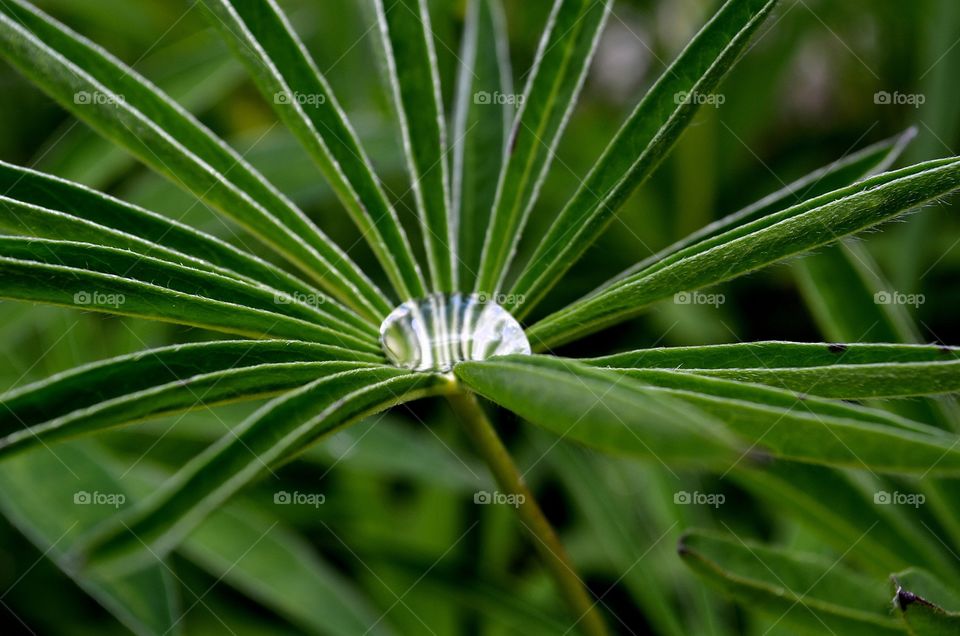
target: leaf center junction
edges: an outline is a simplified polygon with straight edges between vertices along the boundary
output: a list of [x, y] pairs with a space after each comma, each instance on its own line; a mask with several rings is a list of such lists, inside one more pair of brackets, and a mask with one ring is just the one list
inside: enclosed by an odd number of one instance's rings
[[486, 299], [484, 295], [455, 293], [451, 294], [436, 293], [424, 298], [407, 301], [397, 307], [386, 317], [380, 328], [380, 341], [386, 356], [398, 367], [414, 370], [448, 372], [458, 362], [469, 360], [483, 360], [496, 356], [531, 353], [531, 348], [522, 328], [513, 316], [497, 303]]

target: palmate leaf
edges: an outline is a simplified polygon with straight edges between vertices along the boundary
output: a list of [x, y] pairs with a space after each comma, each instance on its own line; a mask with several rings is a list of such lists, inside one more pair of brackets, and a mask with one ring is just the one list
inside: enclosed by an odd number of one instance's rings
[[476, 289], [481, 292], [494, 293], [499, 291], [540, 188], [553, 160], [555, 151], [577, 99], [602, 31], [612, 6], [612, 0], [556, 0], [540, 43], [523, 95], [521, 106], [510, 134], [508, 149], [499, 178], [489, 224], [486, 231]]
[[330, 87], [304, 46], [274, 1], [240, 2], [233, 0], [207, 0], [200, 4], [239, 58], [244, 62], [265, 98], [314, 159], [371, 247], [402, 300], [425, 296], [424, 283], [406, 236], [374, 173], [372, 168]]
[[389, 301], [348, 258], [294, 205], [261, 177], [242, 157], [131, 68], [22, 0], [11, 0], [0, 6], [0, 53], [21, 72], [54, 97], [64, 107], [165, 176], [178, 183], [235, 220], [298, 265], [333, 295], [370, 318], [380, 318], [391, 309]]
[[377, 357], [352, 352], [340, 348], [289, 341], [224, 341], [153, 349], [80, 367], [0, 396], [0, 457], [58, 439], [101, 431], [107, 428], [168, 414], [183, 412], [229, 402], [271, 397], [302, 386], [319, 376], [372, 366]]
[[489, 225], [498, 179], [509, 142], [509, 132], [516, 112], [512, 100], [504, 99], [499, 105], [495, 100], [496, 95], [513, 96], [512, 70], [510, 63], [505, 18], [500, 0], [469, 0], [467, 8], [461, 47], [455, 99], [453, 129], [451, 137], [452, 171], [451, 219], [459, 263], [459, 290], [473, 289], [480, 265], [482, 243], [479, 239]]
[[450, 391], [449, 380], [432, 374], [413, 373], [390, 367], [379, 367], [337, 373], [321, 378], [271, 401], [235, 430], [192, 460], [137, 509], [112, 521], [89, 539], [79, 557], [90, 563], [110, 563], [123, 558], [128, 563], [149, 562], [155, 554], [166, 554], [209, 513], [253, 479], [297, 454], [321, 437], [361, 417], [416, 398]]
[[[942, 346], [865, 344], [840, 345], [832, 344], [769, 342], [756, 342], [741, 344], [642, 350], [585, 361], [592, 365], [623, 370], [632, 369], [674, 369], [679, 372], [769, 385], [805, 394], [844, 399], [901, 397], [960, 392], [960, 349]], [[645, 374], [641, 371], [632, 371], [634, 377], [663, 377], [662, 373]]]
[[893, 218], [904, 212], [960, 188], [960, 161], [946, 158], [878, 176], [751, 223], [688, 248], [592, 297], [579, 301], [534, 325], [527, 333], [537, 347], [555, 346], [636, 315], [650, 304], [678, 293], [698, 289], [737, 277], [788, 257], [825, 245]]
[[812, 555], [798, 554], [704, 531], [696, 531], [688, 534], [680, 541], [679, 552], [685, 563], [697, 573], [752, 610], [766, 614], [785, 623], [799, 634], [821, 635], [826, 632], [855, 636], [873, 636], [905, 633], [898, 620], [890, 613], [890, 596], [885, 579], [878, 577], [874, 579], [854, 572], [838, 561]]
[[450, 191], [446, 134], [436, 57], [426, 0], [374, 0], [392, 92], [415, 197], [434, 291], [453, 292], [457, 278], [456, 239], [450, 219]]
[[723, 77], [743, 52], [753, 35], [773, 9], [777, 0], [729, 0], [665, 72], [629, 117], [568, 204], [557, 218], [522, 272], [510, 293], [513, 303], [508, 305], [520, 317], [527, 315], [532, 309], [596, 239], [612, 219], [619, 206], [656, 168], [693, 118], [704, 98], [714, 91]]

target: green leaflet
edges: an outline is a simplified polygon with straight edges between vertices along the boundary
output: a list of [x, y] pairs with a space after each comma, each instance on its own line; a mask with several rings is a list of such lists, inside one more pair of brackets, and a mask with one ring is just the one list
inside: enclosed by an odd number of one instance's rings
[[509, 307], [521, 317], [527, 315], [532, 309], [595, 240], [612, 219], [619, 206], [656, 168], [693, 118], [703, 98], [711, 94], [745, 49], [753, 35], [773, 9], [777, 0], [729, 0], [687, 47], [642, 100], [605, 151], [570, 202], [555, 221], [524, 269], [510, 293], [515, 300]]
[[303, 213], [252, 169], [243, 158], [145, 79], [100, 48], [21, 0], [12, 0], [0, 6], [0, 53], [71, 112], [160, 172], [231, 217], [304, 269], [324, 288], [371, 319], [378, 319], [390, 310], [390, 302], [337, 247], [312, 224]]
[[630, 276], [656, 264], [667, 257], [708, 238], [722, 234], [727, 231], [765, 217], [802, 202], [850, 185], [863, 178], [889, 169], [901, 155], [906, 147], [917, 135], [916, 128], [911, 128], [898, 136], [879, 142], [812, 172], [748, 206], [708, 225], [639, 262], [598, 287], [593, 293], [597, 293]]
[[[960, 450], [953, 436], [935, 428], [879, 413], [837, 405], [814, 403], [808, 408], [797, 408], [803, 403], [775, 390], [711, 378], [687, 377], [683, 374], [659, 373], [658, 386], [627, 377], [628, 373], [590, 368], [576, 361], [545, 356], [514, 356], [490, 361], [461, 363], [454, 372], [472, 389], [521, 416], [560, 435], [609, 452], [656, 458], [663, 462], [705, 462], [726, 471], [765, 454], [801, 462], [864, 469], [893, 474], [950, 475], [960, 474]], [[741, 449], [731, 457], [730, 449]]]
[[[61, 266], [94, 274], [101, 274], [125, 280], [148, 284], [197, 298], [214, 300], [238, 306], [234, 313], [240, 315], [249, 310], [275, 315], [282, 319], [288, 318], [336, 329], [343, 333], [344, 340], [336, 344], [372, 342], [374, 338], [370, 332], [362, 330], [329, 315], [323, 308], [327, 300], [326, 296], [303, 296], [281, 292], [222, 275], [126, 250], [68, 241], [0, 236], [0, 254], [7, 258]], [[72, 299], [77, 306], [89, 305], [102, 311], [109, 311], [110, 303], [99, 303], [92, 297], [94, 290], [78, 286], [75, 293], [91, 296], [87, 301]], [[169, 307], [170, 316], [176, 317], [176, 307]], [[117, 309], [127, 305], [125, 300], [117, 303]], [[189, 321], [189, 314], [181, 313], [180, 317]]]
[[898, 621], [890, 615], [890, 596], [882, 579], [874, 579], [855, 573], [833, 559], [776, 549], [706, 531], [692, 531], [682, 538], [678, 549], [683, 561], [698, 574], [734, 597], [737, 601], [754, 610], [781, 620], [796, 633], [818, 636], [826, 631], [851, 636], [874, 636], [903, 633]]
[[850, 345], [763, 342], [741, 344], [642, 350], [585, 361], [592, 365], [619, 369], [640, 368], [674, 369], [681, 372], [769, 385], [800, 393], [840, 399], [859, 399], [883, 397], [903, 397], [960, 391], [960, 350], [951, 347], [918, 345], [854, 344]]
[[453, 133], [451, 138], [452, 166], [451, 218], [459, 263], [459, 290], [473, 289], [480, 266], [481, 239], [490, 223], [498, 179], [508, 144], [509, 132], [514, 116], [512, 73], [509, 56], [505, 18], [500, 0], [469, 0], [462, 41], [454, 111]]
[[[124, 249], [178, 263], [188, 260], [192, 266], [307, 298], [322, 298], [320, 291], [274, 265], [237, 248], [222, 240], [160, 215], [124, 202], [86, 187], [27, 169], [0, 162], [0, 205], [5, 210], [0, 216], [0, 228], [25, 235], [85, 242]], [[353, 312], [340, 306], [331, 298], [322, 307], [328, 313], [340, 320], [369, 332], [373, 327]]]
[[363, 416], [412, 399], [449, 390], [449, 382], [439, 376], [412, 373], [389, 367], [380, 367], [338, 373], [322, 378], [271, 401], [236, 429], [193, 459], [134, 511], [111, 521], [89, 538], [78, 556], [92, 567], [122, 559], [133, 563], [146, 562], [176, 547], [180, 540], [212, 511], [251, 480], [297, 454], [322, 436]]
[[723, 465], [736, 460], [738, 443], [712, 419], [615, 372], [590, 368], [575, 361], [542, 356], [511, 356], [480, 362], [462, 362], [454, 368], [456, 376], [477, 393], [560, 436], [607, 452], [640, 456], [665, 462]]
[[612, 0], [556, 0], [553, 7], [523, 94], [523, 99], [511, 131], [507, 154], [499, 177], [493, 209], [487, 226], [476, 290], [480, 292], [495, 293], [499, 292], [541, 185], [553, 160], [555, 151], [577, 99], [612, 4]]
[[425, 296], [424, 283], [406, 236], [393, 209], [388, 201], [356, 136], [325, 78], [274, 1], [240, 2], [233, 0], [207, 0], [202, 3], [212, 23], [231, 46], [234, 54], [243, 61], [260, 90], [289, 129], [303, 145], [317, 164], [369, 244], [402, 300]]
[[[231, 402], [272, 397], [308, 384], [319, 376], [377, 365], [338, 361], [302, 361], [254, 363], [256, 356], [284, 358], [283, 352], [255, 352], [250, 361], [243, 359], [248, 346], [233, 367], [208, 370], [182, 378], [165, 366], [158, 376], [174, 376], [171, 380], [154, 378], [136, 383], [144, 386], [135, 390], [130, 389], [111, 397], [101, 397], [91, 392], [100, 389], [102, 394], [110, 395], [116, 390], [98, 385], [108, 379], [123, 385], [116, 376], [122, 372], [136, 373], [163, 363], [179, 351], [165, 351], [142, 365], [131, 359], [96, 367], [81, 376], [67, 376], [66, 382], [34, 386], [1, 401], [5, 408], [3, 437], [0, 437], [0, 458], [60, 439], [103, 431], [111, 427]], [[77, 407], [60, 402], [57, 409], [46, 409], [37, 400], [60, 397], [72, 397], [72, 383], [79, 379], [88, 381], [91, 394], [78, 401]], [[206, 353], [216, 355], [223, 352], [211, 347]]]
[[698, 289], [734, 278], [788, 257], [833, 242], [842, 237], [876, 225], [960, 187], [960, 162], [949, 159], [922, 164], [904, 170], [882, 175], [800, 205], [766, 219], [762, 219], [704, 242], [712, 246], [693, 245], [688, 255], [682, 250], [646, 272], [641, 272], [595, 296], [580, 301], [540, 321], [527, 332], [535, 347], [554, 346], [634, 316], [651, 303], [679, 293]]
[[436, 57], [426, 0], [375, 0], [376, 9], [391, 86], [416, 202], [434, 291], [453, 292], [457, 278], [456, 241], [450, 221], [449, 178], [446, 154], [446, 134]]

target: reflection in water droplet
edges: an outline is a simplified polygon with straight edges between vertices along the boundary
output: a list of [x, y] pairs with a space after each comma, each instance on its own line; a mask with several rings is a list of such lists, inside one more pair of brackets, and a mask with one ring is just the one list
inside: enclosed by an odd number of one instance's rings
[[505, 309], [493, 302], [483, 302], [478, 295], [436, 293], [424, 298], [405, 302], [391, 312], [380, 326], [380, 340], [387, 357], [397, 366], [418, 371], [433, 370], [447, 372], [458, 362], [466, 360], [482, 360], [495, 356], [531, 353], [530, 345], [520, 325]]

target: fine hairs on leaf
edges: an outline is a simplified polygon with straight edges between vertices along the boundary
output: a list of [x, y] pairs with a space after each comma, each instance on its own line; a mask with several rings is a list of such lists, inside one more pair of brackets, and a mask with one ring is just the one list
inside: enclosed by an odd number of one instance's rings
[[[0, 509], [13, 556], [24, 538], [40, 551], [36, 562], [11, 580], [34, 586], [1, 604], [32, 633], [69, 633], [58, 616], [40, 617], [34, 605], [61, 606], [26, 577], [45, 558], [44, 580], [67, 576], [121, 627], [140, 635], [225, 633], [390, 634], [666, 634], [960, 634], [960, 517], [959, 348], [927, 343], [909, 299], [881, 274], [872, 244], [851, 239], [940, 202], [960, 188], [960, 157], [900, 162], [922, 127], [863, 135], [847, 154], [725, 217], [706, 205], [712, 223], [573, 284], [592, 293], [550, 305], [559, 284], [576, 279], [579, 263], [695, 125], [708, 138], [727, 77], [740, 60], [760, 54], [760, 34], [773, 39], [800, 9], [770, 0], [723, 0], [698, 29], [685, 26], [686, 46], [643, 40], [631, 27], [651, 17], [614, 0], [556, 0], [542, 5], [488, 1], [369, 0], [364, 7], [264, 0], [202, 0], [163, 34], [182, 39], [138, 60], [124, 45], [121, 5], [35, 6], [26, 0], [0, 0], [0, 58], [98, 137], [67, 131], [29, 167], [0, 160], [0, 297], [11, 361], [19, 349], [47, 348], [0, 396]], [[788, 263], [821, 337], [740, 342], [729, 313], [687, 306], [696, 337], [624, 333], [585, 339], [648, 312], [661, 300], [689, 306], [691, 295], [778, 263]], [[606, 44], [628, 31], [661, 66], [629, 61], [645, 89], [607, 138], [575, 126], [609, 116], [610, 103], [580, 102], [598, 68], [616, 61]], [[696, 201], [700, 165], [686, 157], [671, 169]], [[568, 172], [565, 143], [589, 158], [558, 206]], [[659, 3], [649, 30], [672, 28], [683, 3]], [[351, 58], [367, 38], [383, 68], [382, 78]], [[219, 135], [233, 128], [258, 130], [246, 153]], [[81, 365], [62, 352], [79, 339], [94, 349]], [[697, 212], [681, 208], [662, 226], [683, 227]], [[119, 36], [101, 46], [86, 37], [87, 29]], [[587, 136], [601, 138], [601, 153], [578, 147]], [[279, 153], [254, 160], [261, 139]], [[150, 60], [172, 71], [153, 82]], [[312, 199], [280, 185], [311, 185]]]

